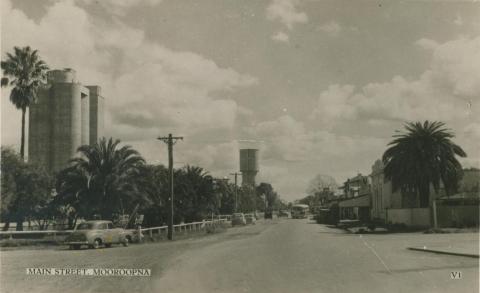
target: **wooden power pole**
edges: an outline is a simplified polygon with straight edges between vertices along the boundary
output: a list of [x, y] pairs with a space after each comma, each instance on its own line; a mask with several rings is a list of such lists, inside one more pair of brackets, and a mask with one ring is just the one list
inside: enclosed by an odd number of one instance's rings
[[172, 134], [169, 134], [168, 137], [158, 137], [158, 139], [164, 141], [168, 146], [169, 168], [169, 183], [170, 195], [169, 200], [170, 206], [168, 218], [168, 236], [167, 236], [169, 240], [173, 240], [173, 228], [174, 206], [174, 185], [173, 178], [174, 174], [173, 169], [173, 146], [177, 140], [182, 140], [184, 137], [173, 137]]
[[234, 175], [235, 185], [235, 190], [234, 188], [235, 194], [235, 212], [237, 212], [238, 206], [238, 193], [237, 188], [238, 190], [237, 183], [237, 176], [242, 174], [237, 172], [236, 172], [234, 173], [230, 173], [230, 175]]

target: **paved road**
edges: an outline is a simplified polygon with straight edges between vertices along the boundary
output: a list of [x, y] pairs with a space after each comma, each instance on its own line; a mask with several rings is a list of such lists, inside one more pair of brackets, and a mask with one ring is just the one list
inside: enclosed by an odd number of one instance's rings
[[[126, 248], [119, 247], [111, 249], [73, 251], [57, 250], [33, 250], [24, 252], [14, 251], [2, 253], [2, 278], [8, 282], [2, 286], [2, 292], [192, 292], [478, 292], [478, 259], [410, 251], [404, 248], [425, 243], [439, 243], [451, 241], [452, 235], [397, 234], [391, 235], [362, 235], [347, 234], [342, 231], [311, 223], [307, 220], [290, 220], [285, 219], [259, 223], [254, 226], [233, 228], [224, 233], [194, 239], [134, 246]], [[24, 276], [24, 268], [32, 266], [63, 267], [67, 265], [78, 267], [122, 267], [151, 268], [154, 276], [145, 279], [78, 277], [62, 277]], [[478, 234], [457, 234], [458, 240], [478, 242]], [[453, 281], [450, 276], [452, 271], [461, 271], [462, 279]], [[14, 287], [12, 281], [19, 281]]]
[[[160, 292], [478, 292], [478, 259], [472, 259], [408, 251], [404, 248], [411, 243], [419, 243], [421, 238], [444, 237], [440, 235], [383, 235], [365, 236], [346, 234], [338, 230], [300, 220], [288, 220], [281, 222], [257, 235], [220, 243], [181, 255], [183, 260], [169, 270], [156, 284]], [[462, 271], [462, 280], [451, 280], [450, 275], [451, 271]]]

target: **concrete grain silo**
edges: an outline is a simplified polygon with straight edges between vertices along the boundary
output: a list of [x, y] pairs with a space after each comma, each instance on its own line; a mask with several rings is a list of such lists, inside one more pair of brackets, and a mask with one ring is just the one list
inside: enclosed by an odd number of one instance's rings
[[[92, 140], [96, 143], [97, 137], [91, 135], [92, 126], [90, 121], [95, 120], [94, 135], [104, 130], [98, 130], [98, 115], [103, 119], [103, 105], [100, 113], [95, 106], [95, 112], [91, 114], [91, 99], [90, 88], [96, 89], [96, 86], [86, 87], [76, 80], [75, 71], [70, 69], [48, 71], [48, 84], [38, 92], [38, 103], [31, 104], [29, 112], [29, 134], [28, 147], [29, 160], [43, 166], [48, 170], [54, 172], [63, 169], [75, 155], [79, 146], [90, 144]], [[98, 93], [94, 91], [94, 105], [98, 105]]]
[[258, 149], [240, 149], [240, 170], [242, 174], [242, 185], [246, 186], [250, 186], [255, 187], [255, 177], [259, 170], [258, 165]]
[[81, 103], [82, 95], [82, 86], [77, 83], [53, 83], [53, 95], [51, 96], [53, 104], [52, 111], [53, 122], [52, 125], [53, 130], [52, 135], [53, 152], [52, 161], [53, 170], [58, 170], [65, 166], [68, 161], [75, 155], [77, 149], [82, 143]]
[[45, 98], [41, 98], [50, 96], [50, 88], [47, 87], [39, 89], [38, 94], [39, 98], [36, 103], [32, 103], [29, 108], [28, 144], [28, 160], [43, 166], [48, 170], [52, 169], [51, 162], [52, 164], [52, 151], [51, 153], [52, 145], [52, 120], [51, 110], [52, 106], [51, 99]]
[[103, 137], [104, 135], [103, 131], [104, 127], [104, 99], [101, 95], [101, 86], [86, 86], [89, 90], [90, 94], [89, 105], [89, 120], [90, 118], [89, 127], [89, 133], [90, 137], [89, 138], [90, 144], [93, 144], [97, 142], [99, 138]]
[[81, 91], [81, 107], [80, 111], [81, 119], [81, 145], [86, 145], [90, 144], [90, 99], [91, 99], [87, 86], [87, 92], [83, 93]]

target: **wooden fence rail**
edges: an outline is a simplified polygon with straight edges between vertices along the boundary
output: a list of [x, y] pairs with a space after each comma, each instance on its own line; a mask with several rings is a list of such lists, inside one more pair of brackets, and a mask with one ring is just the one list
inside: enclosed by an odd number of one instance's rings
[[[223, 223], [227, 222], [227, 219], [218, 219], [210, 220], [206, 221], [189, 223], [179, 224], [173, 226], [174, 232], [180, 233], [183, 232], [191, 232], [203, 230], [207, 227], [211, 226], [217, 223]], [[68, 234], [73, 232], [75, 230], [31, 230], [29, 231], [0, 231], [0, 236], [8, 236], [11, 240], [14, 235], [43, 235], [42, 236], [52, 235], [55, 241], [58, 235], [63, 235]], [[148, 233], [149, 237], [153, 237], [153, 234], [159, 234], [166, 233], [168, 229], [168, 226], [159, 226], [161, 227], [139, 228], [142, 234]]]

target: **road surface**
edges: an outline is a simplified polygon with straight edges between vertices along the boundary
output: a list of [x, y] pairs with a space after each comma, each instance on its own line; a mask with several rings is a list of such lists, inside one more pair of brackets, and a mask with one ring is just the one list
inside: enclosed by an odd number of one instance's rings
[[[107, 249], [71, 251], [62, 248], [21, 251], [3, 251], [1, 256], [2, 264], [2, 292], [479, 292], [478, 259], [464, 257], [432, 254], [407, 250], [406, 247], [452, 239], [452, 235], [437, 234], [433, 235], [418, 234], [362, 235], [348, 234], [340, 230], [316, 224], [308, 220], [281, 219], [266, 222], [260, 221], [254, 226], [232, 228], [221, 234], [176, 241], [172, 243], [165, 242]], [[26, 267], [152, 268], [152, 277], [134, 277], [25, 276]], [[478, 242], [478, 234], [457, 234], [459, 238]], [[461, 272], [461, 279], [451, 279], [451, 272]]]

